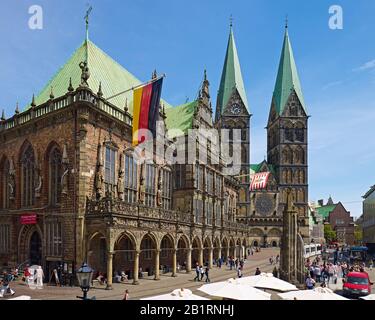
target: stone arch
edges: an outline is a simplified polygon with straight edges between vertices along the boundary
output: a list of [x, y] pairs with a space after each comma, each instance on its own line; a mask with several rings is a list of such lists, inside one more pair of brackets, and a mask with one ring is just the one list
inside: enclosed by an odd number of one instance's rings
[[278, 247], [277, 241], [276, 240], [272, 240], [271, 242], [271, 246], [274, 247]]
[[[177, 263], [184, 268], [186, 268], [190, 258], [186, 255], [190, 255], [190, 245], [189, 238], [185, 235], [183, 234], [178, 238], [177, 243], [177, 254], [176, 252], [177, 258]], [[191, 260], [190, 263], [191, 264]], [[191, 269], [191, 265], [190, 266]]]
[[197, 263], [202, 262], [204, 261], [200, 261], [200, 257], [201, 251], [203, 254], [203, 245], [201, 239], [197, 236], [195, 236], [192, 241], [192, 262], [194, 266]]
[[221, 240], [221, 256], [224, 261], [227, 261], [227, 259], [229, 255], [229, 242], [227, 238], [225, 237], [224, 236]]
[[210, 262], [210, 257], [209, 253], [213, 246], [211, 238], [208, 236], [206, 236], [203, 243], [203, 259], [205, 264], [208, 264], [209, 260]]
[[241, 239], [238, 238], [236, 241], [236, 258], [241, 259], [243, 258], [244, 254], [243, 250], [242, 243]]
[[276, 228], [271, 228], [273, 229], [269, 230], [268, 235], [268, 237], [280, 237], [282, 234], [281, 230], [280, 230]]
[[165, 267], [166, 271], [172, 268], [173, 258], [173, 254], [176, 247], [175, 242], [173, 238], [170, 234], [165, 234], [161, 240], [160, 245], [160, 264]]
[[108, 241], [105, 235], [101, 232], [97, 231], [92, 234], [88, 237], [87, 246], [87, 262], [89, 266], [93, 269], [95, 273], [100, 272], [106, 273], [107, 267], [107, 261]]
[[47, 147], [44, 156], [44, 164], [45, 169], [43, 175], [45, 183], [44, 182], [43, 187], [44, 192], [48, 195], [50, 204], [53, 205], [60, 203], [61, 191], [61, 179], [63, 172], [62, 164], [63, 152], [59, 144], [55, 141], [51, 141]]
[[149, 232], [149, 233], [144, 234], [140, 242], [140, 250], [139, 261], [140, 271], [143, 272], [148, 272], [149, 277], [150, 276], [155, 274], [155, 262], [154, 264], [156, 251], [157, 250], [159, 249], [159, 244], [157, 240], [157, 238], [153, 233]]
[[114, 248], [113, 267], [114, 271], [119, 273], [124, 272], [127, 274], [129, 279], [134, 278], [134, 262], [136, 250], [138, 245], [135, 237], [129, 232], [126, 231], [121, 233], [117, 239], [114, 244]]
[[253, 236], [255, 236], [262, 237], [264, 233], [262, 229], [258, 228], [252, 228], [250, 231], [250, 235]]
[[299, 172], [299, 182], [300, 184], [304, 184], [305, 182], [305, 171], [302, 169], [300, 169]]
[[288, 146], [284, 148], [282, 152], [283, 163], [288, 164], [292, 164], [293, 162], [293, 153], [290, 147]]
[[230, 257], [234, 257], [236, 252], [235, 253], [236, 245], [236, 240], [235, 242], [234, 238], [230, 238], [229, 245], [229, 255]]
[[213, 259], [215, 260], [219, 259], [219, 257], [221, 254], [221, 245], [219, 237], [215, 237], [213, 243]]
[[259, 247], [260, 242], [257, 240], [253, 240], [252, 245], [252, 246], [257, 247]]
[[10, 197], [12, 196], [12, 192], [13, 192], [9, 186], [10, 180], [10, 161], [6, 155], [3, 155], [0, 160], [0, 209], [5, 208], [9, 208], [10, 202]]
[[304, 149], [300, 146], [299, 146], [295, 148], [293, 152], [294, 162], [294, 164], [304, 164], [305, 162], [305, 156]]

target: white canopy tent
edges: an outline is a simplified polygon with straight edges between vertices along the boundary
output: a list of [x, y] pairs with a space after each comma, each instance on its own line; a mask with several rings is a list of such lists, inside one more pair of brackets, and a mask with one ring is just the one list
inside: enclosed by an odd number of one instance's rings
[[318, 287], [312, 290], [306, 290], [294, 291], [278, 294], [283, 300], [348, 300], [348, 299], [344, 297], [334, 293], [331, 289]]
[[250, 286], [258, 288], [275, 290], [284, 292], [296, 290], [300, 290], [294, 285], [290, 284], [290, 283], [280, 279], [274, 277], [272, 273], [262, 273], [261, 275], [251, 276], [238, 279], [238, 282], [244, 284], [250, 285]]
[[365, 296], [359, 298], [361, 299], [366, 300], [375, 300], [375, 294], [372, 294], [370, 295]]
[[182, 288], [181, 289], [177, 289], [172, 292], [167, 294], [143, 298], [140, 300], [209, 300], [209, 299], [196, 295], [193, 294], [191, 290]]
[[236, 279], [228, 279], [230, 280], [210, 284], [206, 284], [197, 289], [203, 292], [212, 296], [225, 298], [235, 300], [271, 300], [271, 294], [265, 292], [252, 287], [248, 285], [242, 284]]

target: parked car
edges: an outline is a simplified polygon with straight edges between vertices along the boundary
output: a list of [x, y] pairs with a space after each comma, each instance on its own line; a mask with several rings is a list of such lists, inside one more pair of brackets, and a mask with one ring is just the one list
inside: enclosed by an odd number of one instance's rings
[[362, 272], [350, 272], [343, 281], [343, 295], [346, 297], [354, 297], [365, 296], [371, 294], [371, 286], [374, 284], [370, 281], [368, 273]]

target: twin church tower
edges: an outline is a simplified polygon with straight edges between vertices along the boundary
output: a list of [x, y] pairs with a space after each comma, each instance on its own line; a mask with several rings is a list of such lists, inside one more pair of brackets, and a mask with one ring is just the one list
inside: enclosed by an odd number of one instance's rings
[[[308, 138], [308, 115], [303, 95], [287, 27], [286, 25], [281, 56], [267, 123], [267, 160], [254, 164], [250, 163], [250, 121], [251, 115], [241, 71], [232, 25], [231, 25], [226, 54], [217, 99], [215, 120], [217, 128], [241, 129], [242, 147], [241, 155], [242, 163], [240, 178], [242, 186], [239, 196], [237, 220], [251, 226], [251, 236], [267, 244], [274, 245], [280, 244], [270, 240], [281, 239], [282, 225], [282, 214], [290, 191], [298, 217], [299, 231], [306, 241], [308, 237]], [[266, 189], [258, 190], [249, 192], [250, 180], [248, 176], [260, 172], [271, 172]]]

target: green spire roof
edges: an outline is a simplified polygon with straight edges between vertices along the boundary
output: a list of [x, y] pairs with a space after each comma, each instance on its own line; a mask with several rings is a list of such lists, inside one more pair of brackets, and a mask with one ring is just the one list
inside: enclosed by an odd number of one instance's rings
[[276, 83], [273, 95], [273, 99], [276, 107], [276, 110], [279, 115], [282, 114], [292, 90], [294, 89], [300, 101], [302, 106], [307, 114], [306, 108], [297, 69], [294, 58], [293, 53], [288, 34], [288, 31], [286, 27], [285, 33], [283, 47], [280, 61]]
[[233, 31], [231, 27], [223, 69], [221, 79], [218, 95], [216, 115], [217, 117], [222, 114], [235, 88], [237, 89], [240, 96], [245, 106], [249, 110], [246, 94], [245, 90], [238, 56]]
[[[69, 79], [72, 78], [72, 84], [74, 88], [77, 88], [81, 82], [81, 70], [79, 66], [80, 62], [87, 60], [90, 73], [90, 77], [88, 80], [89, 88], [95, 92], [99, 90], [100, 81], [104, 99], [141, 83], [142, 82], [138, 79], [89, 40], [85, 40], [81, 46], [77, 49], [65, 64], [48, 83], [35, 99], [36, 104], [39, 105], [49, 100], [52, 86], [55, 98], [67, 94], [69, 83]], [[120, 108], [124, 107], [126, 97], [128, 100], [129, 112], [132, 113], [133, 107], [133, 93], [130, 91], [126, 93], [109, 100], [113, 104]], [[169, 103], [164, 102], [166, 108], [170, 107]]]

